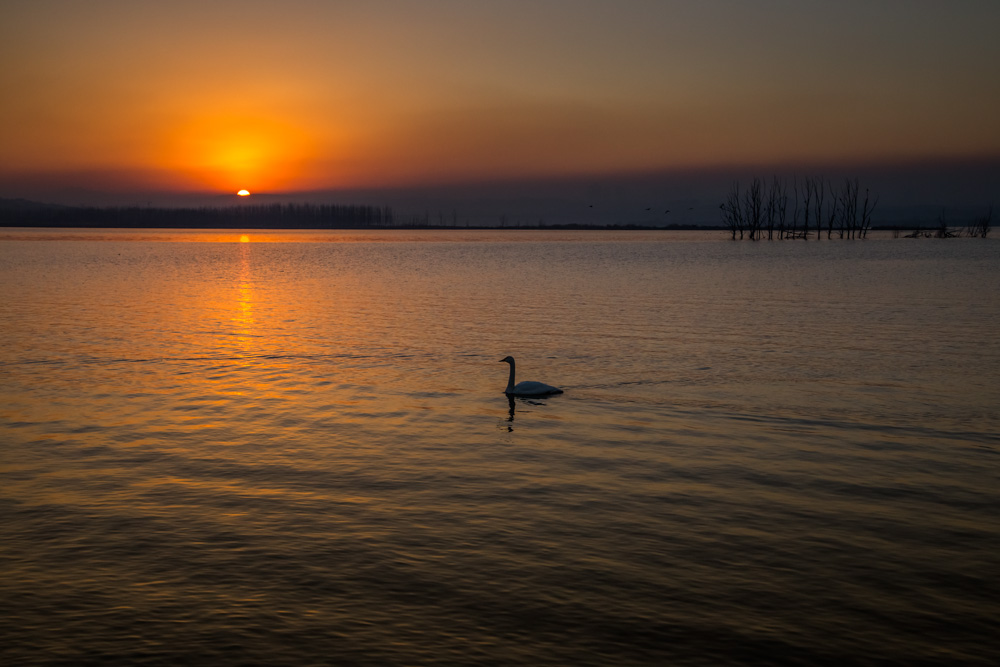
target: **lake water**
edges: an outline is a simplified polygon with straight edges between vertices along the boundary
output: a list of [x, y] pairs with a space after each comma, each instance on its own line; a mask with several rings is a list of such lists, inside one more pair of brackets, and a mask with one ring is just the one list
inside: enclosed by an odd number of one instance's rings
[[[1000, 244], [996, 239], [732, 242], [721, 232], [308, 232], [0, 230], [0, 663], [7, 665], [883, 665], [997, 665], [1000, 661]], [[517, 357], [518, 377], [559, 385], [566, 393], [547, 400], [507, 400], [507, 354]]]

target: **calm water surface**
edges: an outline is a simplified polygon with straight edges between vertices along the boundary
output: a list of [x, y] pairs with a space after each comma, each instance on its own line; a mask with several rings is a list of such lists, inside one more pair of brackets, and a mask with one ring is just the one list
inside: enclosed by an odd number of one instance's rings
[[[1000, 241], [963, 239], [729, 243], [721, 233], [373, 232], [215, 232], [0, 230], [0, 663], [7, 665], [482, 665], [998, 664], [1000, 660]], [[564, 387], [561, 397], [507, 402], [506, 354], [518, 358], [518, 376]]]

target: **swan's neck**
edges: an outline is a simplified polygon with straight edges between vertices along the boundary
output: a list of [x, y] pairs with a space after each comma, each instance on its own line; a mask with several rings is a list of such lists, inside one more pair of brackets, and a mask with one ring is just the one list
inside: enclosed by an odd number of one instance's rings
[[507, 386], [504, 393], [509, 393], [514, 390], [515, 382], [515, 365], [513, 361], [508, 362], [510, 366], [509, 379]]

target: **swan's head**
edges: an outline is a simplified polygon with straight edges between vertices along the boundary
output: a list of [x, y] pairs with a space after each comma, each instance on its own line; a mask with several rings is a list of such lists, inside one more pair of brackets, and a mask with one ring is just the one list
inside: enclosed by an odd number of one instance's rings
[[508, 356], [498, 361], [501, 363], [509, 363], [513, 364], [514, 363], [514, 359], [512, 356]]

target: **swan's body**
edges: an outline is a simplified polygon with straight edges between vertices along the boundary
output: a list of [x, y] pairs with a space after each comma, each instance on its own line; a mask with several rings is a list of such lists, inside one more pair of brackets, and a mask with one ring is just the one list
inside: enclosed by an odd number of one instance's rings
[[508, 396], [531, 397], [536, 397], [563, 393], [563, 390], [540, 382], [532, 381], [525, 381], [515, 384], [515, 361], [513, 357], [508, 356], [499, 361], [502, 363], [508, 363], [510, 366], [509, 380], [505, 392]]

